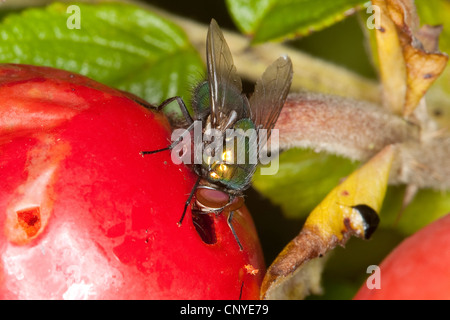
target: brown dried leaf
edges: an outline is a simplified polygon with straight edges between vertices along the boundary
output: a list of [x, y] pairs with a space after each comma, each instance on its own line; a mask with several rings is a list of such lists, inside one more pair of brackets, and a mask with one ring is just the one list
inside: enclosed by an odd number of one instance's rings
[[380, 7], [380, 27], [376, 30], [377, 47], [380, 64], [380, 74], [383, 85], [385, 106], [397, 114], [401, 114], [406, 117], [411, 115], [433, 82], [438, 78], [445, 68], [449, 57], [438, 50], [438, 38], [440, 34], [441, 28], [428, 26], [419, 27], [419, 19], [412, 0], [372, 0], [372, 4]]
[[405, 103], [403, 109], [403, 115], [406, 117], [411, 115], [433, 82], [438, 78], [445, 68], [449, 57], [441, 53], [429, 53], [420, 48], [416, 48], [412, 46], [405, 46], [404, 51], [404, 56], [407, 63], [407, 89]]

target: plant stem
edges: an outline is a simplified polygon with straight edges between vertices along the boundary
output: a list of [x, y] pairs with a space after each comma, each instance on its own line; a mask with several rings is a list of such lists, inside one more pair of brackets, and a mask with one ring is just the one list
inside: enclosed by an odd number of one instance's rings
[[431, 126], [425, 126], [423, 121], [420, 127], [371, 103], [336, 96], [313, 93], [304, 93], [300, 94], [290, 94], [277, 122], [275, 128], [279, 129], [279, 142], [281, 150], [295, 147], [306, 148], [338, 155], [355, 160], [366, 161], [388, 145], [396, 145], [396, 152], [389, 180], [390, 184], [402, 184], [413, 185], [419, 188], [430, 188], [440, 190], [450, 189], [450, 135], [448, 131]]
[[411, 141], [419, 141], [419, 127], [408, 122], [398, 116], [394, 115], [374, 104], [337, 96], [313, 93], [303, 93], [299, 94], [290, 94], [285, 104], [275, 127], [280, 130], [279, 135], [279, 142], [281, 150], [294, 147], [307, 148], [343, 156], [350, 159], [364, 161], [369, 159], [386, 146]]

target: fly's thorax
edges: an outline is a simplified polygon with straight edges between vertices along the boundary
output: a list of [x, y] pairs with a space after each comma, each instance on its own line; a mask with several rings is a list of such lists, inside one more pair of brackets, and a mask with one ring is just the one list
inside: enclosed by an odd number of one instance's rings
[[[218, 114], [220, 121], [214, 125], [215, 129], [223, 130], [227, 128], [238, 119], [249, 117], [249, 102], [246, 96], [235, 86], [231, 83], [219, 83], [218, 86], [224, 90], [219, 91], [223, 93], [218, 98], [221, 103], [221, 109], [223, 114]], [[210, 83], [207, 81], [203, 81], [194, 89], [192, 103], [195, 119], [204, 121], [211, 113], [211, 108]]]
[[204, 121], [210, 113], [211, 102], [210, 101], [210, 94], [209, 85], [207, 81], [203, 81], [195, 87], [194, 91], [192, 95], [192, 105], [194, 113], [194, 117], [196, 120], [200, 120]]

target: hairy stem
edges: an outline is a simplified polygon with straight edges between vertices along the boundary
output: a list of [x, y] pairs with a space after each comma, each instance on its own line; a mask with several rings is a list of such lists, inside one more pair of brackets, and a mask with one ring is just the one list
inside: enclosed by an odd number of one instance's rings
[[419, 140], [419, 128], [399, 117], [391, 114], [374, 104], [336, 96], [313, 93], [303, 93], [299, 94], [290, 94], [275, 127], [280, 130], [280, 148], [285, 149], [294, 147], [311, 148], [317, 151], [322, 151], [343, 156], [355, 160], [367, 160], [387, 145]]
[[431, 188], [439, 190], [450, 189], [450, 135], [448, 131], [436, 129], [432, 126], [419, 126], [409, 122], [399, 116], [390, 113], [377, 105], [352, 99], [316, 93], [303, 93], [299, 94], [290, 94], [277, 122], [275, 128], [279, 129], [279, 141], [281, 150], [294, 147], [307, 148], [343, 156], [350, 159], [365, 161], [377, 153], [387, 145], [396, 145], [396, 153], [390, 176], [390, 183], [414, 185], [420, 188]]

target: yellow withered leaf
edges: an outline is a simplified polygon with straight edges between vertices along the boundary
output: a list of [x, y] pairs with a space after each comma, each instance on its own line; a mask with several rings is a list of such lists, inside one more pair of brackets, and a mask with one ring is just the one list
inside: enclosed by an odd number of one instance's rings
[[375, 31], [377, 46], [377, 51], [379, 71], [382, 84], [383, 102], [385, 108], [390, 110], [396, 114], [402, 114], [406, 91], [406, 66], [398, 34], [394, 23], [390, 17], [385, 0], [373, 0], [371, 3], [379, 8], [379, 21], [375, 21], [378, 27]]
[[383, 85], [383, 95], [384, 105], [393, 112], [407, 117], [411, 115], [431, 85], [440, 75], [447, 65], [448, 57], [445, 53], [441, 53], [438, 48], [438, 39], [441, 31], [440, 27], [420, 26], [419, 19], [412, 0], [372, 0], [372, 4], [377, 7], [380, 12], [376, 37], [381, 81]]
[[261, 290], [261, 297], [265, 299], [302, 299], [311, 292], [320, 293], [320, 275], [324, 265], [324, 255], [338, 245], [344, 245], [352, 235], [368, 239], [377, 226], [379, 221], [378, 216], [385, 194], [394, 153], [394, 146], [387, 146], [363, 166], [354, 172], [330, 192], [320, 204], [309, 215], [299, 235], [286, 246], [269, 268], [265, 276]]

